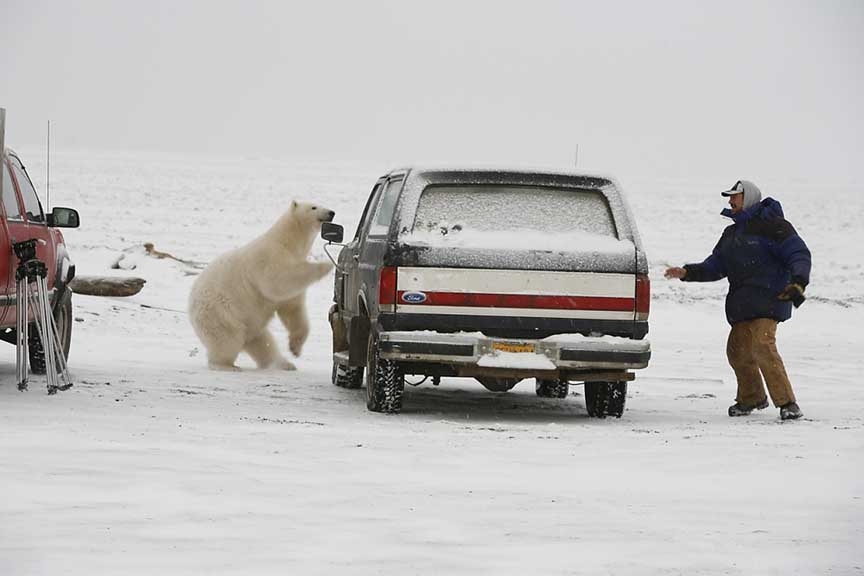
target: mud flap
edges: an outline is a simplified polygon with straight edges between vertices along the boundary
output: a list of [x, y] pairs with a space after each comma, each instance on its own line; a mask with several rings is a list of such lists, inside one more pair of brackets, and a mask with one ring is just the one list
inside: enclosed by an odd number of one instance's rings
[[332, 348], [334, 353], [347, 351], [349, 346], [348, 341], [348, 334], [335, 303], [331, 308], [328, 314], [328, 317], [331, 328], [332, 338]]
[[366, 366], [367, 342], [369, 337], [370, 327], [370, 322], [367, 317], [357, 316], [351, 319], [349, 331], [349, 366]]

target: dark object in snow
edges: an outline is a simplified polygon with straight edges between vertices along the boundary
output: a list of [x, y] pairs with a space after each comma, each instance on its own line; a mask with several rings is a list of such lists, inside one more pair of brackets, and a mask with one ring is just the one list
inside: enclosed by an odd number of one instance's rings
[[153, 243], [147, 242], [142, 245], [138, 244], [123, 250], [110, 265], [110, 269], [116, 269], [133, 270], [137, 268], [141, 255], [157, 259], [173, 260], [195, 270], [187, 273], [194, 274], [206, 267], [206, 263], [179, 258], [170, 253], [162, 251], [156, 249]]
[[192, 267], [201, 269], [205, 267], [205, 263], [179, 258], [169, 253], [155, 249], [154, 244], [149, 242], [144, 244], [145, 253], [149, 256], [159, 259], [170, 259]]
[[140, 292], [146, 282], [144, 279], [135, 277], [107, 277], [85, 276], [76, 276], [70, 284], [70, 287], [74, 293], [86, 295], [110, 297], [125, 297], [134, 295]]

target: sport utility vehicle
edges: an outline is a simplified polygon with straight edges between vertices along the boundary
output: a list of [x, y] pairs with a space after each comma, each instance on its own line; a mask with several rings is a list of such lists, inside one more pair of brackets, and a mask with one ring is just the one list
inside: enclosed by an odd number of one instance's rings
[[[349, 388], [359, 388], [366, 370], [367, 407], [372, 411], [398, 412], [401, 407], [405, 375], [473, 377], [493, 392], [507, 391], [524, 378], [535, 378], [538, 396], [565, 398], [571, 383], [584, 383], [588, 415], [599, 417], [622, 415], [632, 369], [647, 367], [651, 348], [647, 339], [650, 296], [647, 260], [634, 220], [618, 185], [611, 179], [591, 175], [538, 172], [414, 168], [395, 171], [378, 179], [369, 197], [356, 234], [338, 256], [333, 305], [329, 314], [333, 337], [333, 384]], [[342, 226], [325, 223], [321, 237], [332, 242], [342, 242]]]
[[[57, 228], [79, 226], [79, 215], [74, 209], [55, 207], [51, 213], [45, 214], [32, 182], [18, 155], [7, 148], [2, 156], [2, 205], [0, 209], [0, 339], [16, 345], [16, 319], [18, 300], [17, 293], [16, 270], [19, 263], [11, 245], [25, 240], [36, 239], [36, 257], [47, 265], [47, 287], [64, 357], [68, 357], [71, 338], [72, 318], [71, 291], [68, 286], [75, 273], [75, 267], [72, 263], [66, 248], [63, 236]], [[31, 371], [41, 374], [45, 372], [44, 352], [35, 327], [31, 327], [28, 332], [29, 338], [29, 356]]]

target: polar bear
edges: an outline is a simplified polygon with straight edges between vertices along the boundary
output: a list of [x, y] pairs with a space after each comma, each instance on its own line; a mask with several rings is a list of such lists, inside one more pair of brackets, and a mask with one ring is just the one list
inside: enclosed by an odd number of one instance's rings
[[333, 266], [330, 262], [313, 262], [306, 259], [322, 222], [333, 220], [334, 211], [312, 204], [293, 201], [289, 210], [281, 216], [269, 230], [246, 245], [221, 255], [207, 266], [194, 282], [190, 292], [188, 306], [190, 322], [207, 351], [209, 368], [219, 370], [239, 370], [234, 363], [241, 351], [245, 351], [260, 368], [277, 367], [288, 370], [296, 367], [279, 353], [275, 340], [267, 326], [276, 313], [289, 332], [289, 350], [298, 357], [309, 332], [305, 303], [305, 291], [309, 286], [329, 273]]

